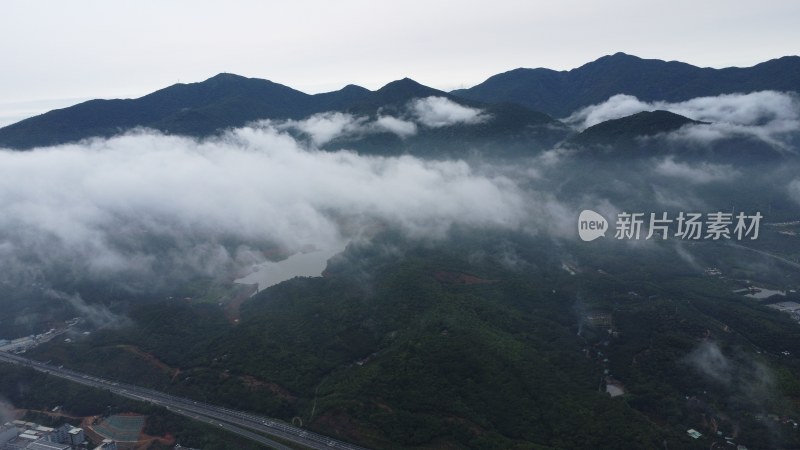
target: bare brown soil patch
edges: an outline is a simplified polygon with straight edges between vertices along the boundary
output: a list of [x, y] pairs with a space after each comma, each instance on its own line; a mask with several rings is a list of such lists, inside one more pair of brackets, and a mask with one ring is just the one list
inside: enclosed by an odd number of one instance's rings
[[157, 358], [153, 355], [142, 350], [136, 346], [130, 345], [119, 345], [117, 347], [129, 352], [144, 360], [149, 364], [170, 375], [174, 380], [180, 373], [180, 368], [173, 368]]
[[260, 390], [264, 389], [268, 390], [281, 399], [291, 402], [296, 401], [296, 397], [292, 395], [289, 391], [276, 383], [259, 380], [251, 376], [240, 376], [239, 378], [243, 383], [244, 385], [252, 390]]

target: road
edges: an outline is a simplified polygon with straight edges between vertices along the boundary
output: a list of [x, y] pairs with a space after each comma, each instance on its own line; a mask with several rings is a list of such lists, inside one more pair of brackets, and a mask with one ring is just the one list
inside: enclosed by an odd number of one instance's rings
[[106, 390], [121, 396], [162, 406], [178, 414], [213, 425], [260, 443], [279, 450], [290, 450], [290, 448], [261, 435], [262, 434], [278, 438], [313, 449], [367, 450], [364, 448], [296, 427], [275, 419], [174, 396], [150, 389], [100, 378], [47, 364], [5, 352], [0, 352], [0, 361], [29, 367], [35, 370], [88, 386]]

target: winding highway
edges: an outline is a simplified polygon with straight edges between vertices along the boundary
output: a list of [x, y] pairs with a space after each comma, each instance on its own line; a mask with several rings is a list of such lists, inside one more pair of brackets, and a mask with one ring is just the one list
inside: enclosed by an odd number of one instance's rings
[[365, 450], [364, 448], [296, 427], [275, 419], [174, 396], [150, 389], [100, 378], [47, 364], [17, 355], [0, 351], [0, 361], [23, 366], [61, 378], [95, 388], [106, 390], [121, 396], [162, 406], [175, 413], [210, 424], [278, 450], [293, 450], [286, 446], [265, 436], [270, 436], [308, 448], [316, 449]]

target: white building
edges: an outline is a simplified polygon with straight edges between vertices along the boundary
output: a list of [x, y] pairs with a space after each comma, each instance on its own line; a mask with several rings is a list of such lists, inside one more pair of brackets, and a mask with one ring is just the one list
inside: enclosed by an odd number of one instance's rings
[[67, 432], [67, 436], [68, 440], [64, 443], [67, 443], [73, 446], [77, 446], [83, 443], [86, 439], [84, 430], [81, 428], [72, 428]]
[[67, 424], [56, 429], [39, 425], [35, 423], [17, 420], [0, 427], [0, 450], [68, 450], [77, 448], [86, 441], [84, 430]]

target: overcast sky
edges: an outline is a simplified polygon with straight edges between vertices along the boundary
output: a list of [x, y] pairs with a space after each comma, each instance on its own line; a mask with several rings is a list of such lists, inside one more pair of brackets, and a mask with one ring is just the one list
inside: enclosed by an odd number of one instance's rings
[[90, 98], [134, 98], [178, 82], [199, 82], [222, 71], [272, 80], [309, 93], [336, 90], [351, 82], [372, 89], [406, 76], [433, 87], [446, 90], [474, 85], [494, 74], [519, 67], [546, 67], [565, 71], [619, 50], [646, 58], [684, 61], [704, 67], [748, 66], [780, 56], [798, 54], [800, 2], [793, 0], [758, 1], [740, 0], [681, 0], [659, 1], [625, 0], [582, 1], [498, 0], [486, 1], [450, 0], [387, 2], [359, 0], [229, 1], [45, 1], [4, 0], [0, 17], [0, 125]]

